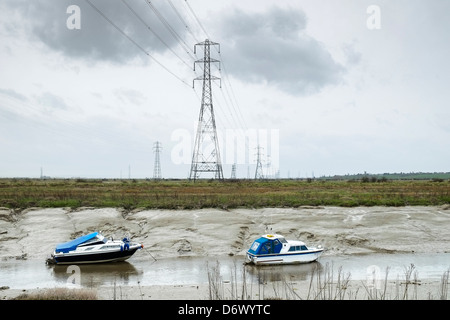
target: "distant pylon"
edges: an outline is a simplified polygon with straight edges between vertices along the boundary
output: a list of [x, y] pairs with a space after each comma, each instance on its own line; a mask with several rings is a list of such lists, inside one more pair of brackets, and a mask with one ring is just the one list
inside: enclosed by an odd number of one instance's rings
[[231, 175], [231, 179], [236, 179], [236, 164], [233, 164], [232, 167]]
[[153, 179], [158, 180], [162, 178], [161, 172], [160, 157], [160, 153], [162, 149], [161, 143], [158, 141], [154, 143], [154, 147], [153, 148], [155, 155], [154, 166]]
[[263, 171], [262, 166], [261, 158], [261, 154], [260, 150], [263, 148], [258, 145], [257, 150], [257, 161], [255, 175], [255, 179], [264, 179]]
[[[194, 62], [194, 72], [195, 70], [195, 63], [203, 63], [203, 75], [194, 79], [193, 84], [195, 80], [203, 80], [202, 98], [198, 124], [193, 153], [190, 175], [189, 179], [194, 181], [199, 178], [200, 172], [210, 172], [215, 174], [214, 178], [224, 180], [220, 155], [213, 107], [211, 81], [221, 79], [211, 75], [210, 71], [210, 66], [211, 62], [220, 62], [210, 57], [210, 46], [220, 44], [209, 41], [207, 38], [204, 42], [198, 43], [194, 46], [194, 53], [198, 45], [203, 46], [204, 52], [204, 58]], [[208, 152], [204, 153], [205, 142], [209, 142], [206, 149], [213, 149]]]

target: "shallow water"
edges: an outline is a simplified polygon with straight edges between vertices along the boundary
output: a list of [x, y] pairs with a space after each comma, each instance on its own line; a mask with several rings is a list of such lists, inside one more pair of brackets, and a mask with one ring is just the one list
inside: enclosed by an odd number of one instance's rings
[[[86, 287], [114, 286], [197, 285], [208, 283], [208, 272], [219, 263], [221, 277], [224, 282], [241, 281], [244, 269], [247, 282], [256, 283], [287, 280], [292, 281], [307, 281], [315, 271], [329, 272], [331, 268], [335, 279], [341, 267], [343, 275], [350, 275], [350, 280], [363, 280], [374, 276], [385, 279], [385, 269], [389, 266], [388, 279], [404, 279], [407, 268], [413, 264], [419, 280], [439, 280], [450, 267], [450, 211], [437, 207], [410, 207], [396, 208], [384, 207], [344, 208], [327, 207], [315, 209], [294, 208], [250, 210], [244, 209], [226, 211], [220, 210], [175, 211], [151, 210], [131, 212], [124, 216], [120, 210], [109, 208], [71, 211], [62, 208], [54, 209], [27, 210], [17, 215], [7, 211], [0, 217], [0, 287], [6, 286], [12, 289], [29, 289], [62, 286], [74, 283]], [[103, 230], [106, 235], [118, 235], [125, 231], [135, 235], [133, 240], [144, 243], [144, 250], [139, 251], [126, 262], [73, 267], [65, 266], [46, 266], [44, 257], [53, 250], [55, 244], [87, 230]], [[286, 266], [243, 266], [243, 255], [254, 239], [267, 230], [266, 222], [277, 232], [296, 239], [306, 238], [313, 245], [317, 242], [327, 248], [326, 253], [315, 263]], [[205, 256], [214, 251], [214, 256]]]
[[323, 256], [316, 262], [298, 265], [270, 266], [257, 267], [243, 264], [243, 257], [184, 257], [155, 260], [144, 251], [139, 251], [126, 262], [72, 266], [50, 266], [39, 260], [9, 260], [0, 262], [0, 286], [7, 286], [13, 289], [49, 288], [77, 284], [86, 287], [140, 285], [144, 286], [157, 285], [196, 285], [208, 283], [208, 272], [217, 267], [224, 282], [242, 281], [244, 270], [247, 283], [256, 283], [287, 280], [292, 281], [301, 281], [310, 279], [311, 275], [318, 272], [332, 272], [335, 280], [340, 270], [343, 276], [350, 276], [350, 280], [365, 280], [374, 275], [380, 279], [385, 279], [386, 270], [389, 266], [388, 279], [404, 279], [406, 270], [413, 264], [419, 280], [427, 279], [439, 281], [443, 274], [450, 269], [450, 253], [430, 254], [383, 254]]

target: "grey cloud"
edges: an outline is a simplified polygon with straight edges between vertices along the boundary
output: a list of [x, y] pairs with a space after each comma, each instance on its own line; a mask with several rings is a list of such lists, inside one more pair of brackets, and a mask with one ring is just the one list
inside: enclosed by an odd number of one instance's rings
[[343, 52], [344, 52], [346, 59], [346, 63], [349, 65], [354, 65], [359, 64], [360, 60], [361, 62], [362, 55], [356, 48], [356, 43], [352, 42], [354, 43], [345, 43], [342, 47]]
[[18, 100], [23, 101], [27, 101], [27, 97], [19, 93], [14, 90], [8, 89], [4, 89], [0, 88], [0, 93], [1, 95], [5, 95]]
[[139, 106], [144, 104], [146, 100], [145, 96], [139, 91], [133, 89], [129, 89], [121, 88], [122, 89], [115, 90], [115, 96], [121, 101], [125, 103], [130, 103]]
[[45, 107], [46, 110], [50, 110], [57, 109], [65, 110], [69, 109], [69, 108], [63, 98], [60, 97], [49, 92], [45, 92], [37, 97], [37, 99], [38, 103]]
[[[61, 52], [66, 56], [77, 58], [125, 63], [136, 57], [146, 57], [142, 51], [126, 38], [109, 23], [85, 1], [79, 0], [35, 0], [31, 1], [23, 0], [7, 0], [7, 6], [21, 15], [22, 20], [16, 22], [15, 26], [8, 25], [8, 29], [25, 28], [25, 32], [34, 39], [42, 42], [52, 49]], [[164, 52], [167, 48], [127, 7], [121, 0], [90, 0], [99, 9], [115, 24], [149, 53]], [[126, 0], [126, 2], [164, 41], [170, 47], [177, 45], [177, 41], [162, 24], [147, 4], [143, 1]], [[184, 28], [178, 21], [170, 7], [158, 2], [153, 5], [158, 8], [162, 15], [171, 20], [171, 25], [179, 35], [183, 36]], [[67, 27], [67, 21], [73, 13], [67, 13], [67, 8], [72, 5], [80, 6], [81, 28], [78, 30], [72, 30]]]
[[319, 41], [306, 34], [305, 30], [307, 19], [303, 11], [282, 9], [274, 7], [269, 12], [248, 14], [238, 10], [229, 14], [222, 20], [220, 32], [223, 36], [225, 41], [221, 41], [223, 54], [227, 59], [227, 69], [232, 75], [247, 81], [272, 84], [282, 90], [291, 94], [307, 94], [316, 92], [328, 85], [339, 83], [344, 72], [345, 68], [334, 60], [331, 55]]

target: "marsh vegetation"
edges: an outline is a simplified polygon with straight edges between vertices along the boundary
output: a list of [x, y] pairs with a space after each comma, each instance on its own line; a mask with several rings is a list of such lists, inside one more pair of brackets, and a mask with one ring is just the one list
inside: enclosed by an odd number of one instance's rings
[[257, 269], [257, 282], [251, 281], [246, 275], [248, 266], [243, 266], [239, 269], [236, 265], [228, 274], [221, 274], [219, 262], [214, 265], [207, 265], [208, 275], [208, 298], [212, 300], [251, 300], [255, 299], [262, 300], [447, 300], [450, 269], [443, 273], [439, 282], [434, 286], [422, 286], [423, 282], [419, 279], [417, 269], [413, 263], [404, 267], [403, 275], [398, 275], [395, 280], [388, 280], [390, 268], [386, 268], [385, 273], [379, 277], [369, 277], [364, 280], [352, 280], [352, 275], [341, 267], [336, 269], [333, 265], [326, 264], [323, 270], [314, 269], [308, 280], [300, 282], [293, 281], [287, 276], [275, 281], [270, 281], [270, 272], [266, 272], [264, 267]]
[[222, 182], [211, 180], [199, 180], [194, 183], [187, 180], [164, 180], [158, 181], [150, 180], [72, 179], [0, 179], [0, 207], [19, 209], [34, 207], [68, 207], [72, 208], [87, 207], [119, 207], [127, 209], [141, 208], [154, 209], [190, 209], [213, 208], [229, 209], [242, 207], [251, 208], [275, 207], [324, 206], [354, 207], [359, 206], [392, 206], [439, 205], [450, 204], [450, 181], [420, 180], [377, 180], [373, 182], [364, 180], [333, 181], [319, 180], [226, 180]]

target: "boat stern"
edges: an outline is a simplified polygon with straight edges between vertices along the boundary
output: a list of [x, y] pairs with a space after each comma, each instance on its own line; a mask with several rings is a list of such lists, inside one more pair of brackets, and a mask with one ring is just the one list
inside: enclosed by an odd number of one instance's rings
[[57, 262], [53, 254], [51, 254], [51, 255], [47, 257], [45, 262], [46, 262], [47, 265], [53, 265], [57, 264]]

